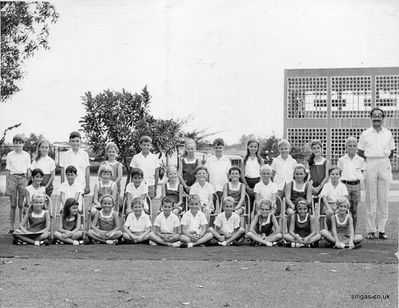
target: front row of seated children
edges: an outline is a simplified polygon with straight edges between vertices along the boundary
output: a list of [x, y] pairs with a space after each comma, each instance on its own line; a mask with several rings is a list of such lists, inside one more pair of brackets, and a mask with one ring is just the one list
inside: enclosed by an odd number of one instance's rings
[[[229, 196], [224, 199], [224, 211], [216, 216], [214, 227], [209, 227], [205, 214], [201, 210], [201, 198], [197, 195], [191, 195], [189, 201], [189, 211], [185, 212], [180, 222], [177, 215], [173, 213], [173, 201], [166, 196], [162, 201], [162, 210], [155, 219], [153, 231], [150, 217], [143, 211], [143, 201], [140, 197], [132, 200], [133, 210], [127, 217], [122, 228], [118, 212], [114, 210], [114, 199], [112, 195], [104, 194], [100, 200], [101, 210], [96, 213], [89, 228], [88, 235], [92, 242], [109, 244], [113, 245], [121, 243], [132, 244], [144, 243], [174, 247], [190, 247], [214, 243], [224, 246], [236, 244], [245, 236], [245, 230], [241, 225], [240, 216], [234, 212], [234, 198]], [[289, 233], [282, 235], [278, 222], [273, 213], [272, 201], [262, 200], [259, 205], [259, 210], [251, 223], [247, 236], [254, 244], [263, 245], [270, 247], [275, 245], [282, 239], [289, 243], [291, 247], [316, 247], [318, 242], [322, 237], [337, 248], [347, 248], [352, 249], [362, 241], [362, 236], [354, 234], [352, 217], [348, 213], [349, 203], [347, 199], [337, 200], [338, 212], [332, 216], [332, 225], [331, 230], [323, 229], [318, 234], [314, 217], [310, 215], [307, 201], [303, 198], [297, 198], [296, 203], [296, 214], [289, 216]], [[47, 245], [50, 234], [50, 215], [45, 209], [45, 195], [36, 193], [32, 198], [32, 204], [24, 218], [19, 229], [13, 235], [15, 244], [28, 243], [36, 245]], [[78, 213], [78, 203], [75, 199], [71, 198], [66, 201], [57, 230], [54, 234], [55, 240], [68, 244], [78, 245], [83, 243], [83, 234]]]

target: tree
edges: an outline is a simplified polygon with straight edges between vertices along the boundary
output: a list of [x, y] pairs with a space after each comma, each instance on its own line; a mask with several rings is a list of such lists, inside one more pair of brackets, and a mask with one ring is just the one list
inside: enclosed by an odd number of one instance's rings
[[21, 89], [14, 83], [23, 77], [22, 64], [25, 59], [34, 55], [35, 51], [41, 48], [45, 49], [49, 49], [48, 39], [49, 31], [49, 23], [55, 23], [59, 16], [54, 6], [48, 2], [0, 2], [1, 8], [1, 99], [3, 103], [12, 95]]
[[149, 106], [151, 97], [145, 85], [140, 94], [136, 93], [132, 94], [123, 89], [122, 92], [117, 92], [106, 90], [93, 97], [91, 92], [87, 92], [82, 98], [84, 106], [86, 110], [86, 115], [81, 118], [80, 122], [89, 144], [97, 155], [104, 156], [105, 148], [106, 144], [111, 141], [115, 143], [120, 151], [119, 158], [127, 170], [129, 170], [130, 159], [135, 154], [140, 151], [139, 142], [139, 138], [143, 135], [148, 135], [153, 138], [154, 150], [155, 153], [160, 153], [171, 154], [176, 148], [177, 143], [183, 136], [182, 131], [182, 127], [185, 121], [170, 119], [156, 119], [149, 113]]

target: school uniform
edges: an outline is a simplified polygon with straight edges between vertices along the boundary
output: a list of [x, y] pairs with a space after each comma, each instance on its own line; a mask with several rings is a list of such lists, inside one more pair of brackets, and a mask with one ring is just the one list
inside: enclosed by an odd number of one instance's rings
[[155, 184], [155, 170], [160, 167], [159, 163], [158, 156], [150, 152], [147, 156], [144, 156], [141, 152], [135, 155], [134, 155], [130, 164], [131, 169], [132, 168], [138, 168], [142, 170], [144, 175], [144, 179], [145, 183], [149, 186], [154, 186]]
[[76, 194], [79, 193], [79, 197], [77, 201], [78, 201], [79, 205], [79, 210], [82, 210], [83, 208], [83, 197], [82, 199], [83, 190], [82, 186], [75, 181], [71, 186], [68, 182], [69, 181], [64, 181], [66, 182], [61, 183], [59, 189], [59, 194], [61, 194], [63, 192], [65, 195], [65, 200], [67, 200], [69, 198], [76, 198]]
[[[38, 168], [42, 170], [44, 174], [43, 179], [41, 185], [46, 186], [49, 181], [51, 177], [51, 173], [56, 170], [56, 166], [54, 161], [51, 157], [47, 156], [45, 157], [41, 157], [37, 160], [33, 160], [33, 161], [30, 166], [30, 170], [33, 170]], [[46, 188], [46, 194], [50, 197], [53, 191], [53, 184], [52, 184]]]
[[258, 222], [256, 225], [255, 229], [256, 233], [260, 235], [264, 234], [267, 236], [271, 235], [273, 232], [273, 224], [272, 215], [274, 214], [269, 214], [266, 219], [265, 221], [261, 221], [259, 215], [258, 218]]
[[361, 187], [360, 182], [363, 177], [362, 171], [366, 170], [365, 169], [365, 163], [364, 159], [357, 154], [351, 159], [348, 154], [346, 154], [339, 158], [338, 161], [337, 166], [342, 170], [342, 174], [340, 179], [342, 183], [346, 185], [348, 192], [348, 198], [350, 202], [356, 202], [356, 203], [360, 202], [361, 192]]
[[309, 166], [309, 172], [313, 187], [318, 187], [322, 183], [326, 176], [326, 169], [327, 159], [323, 158], [320, 162], [314, 162], [314, 164]]
[[200, 211], [199, 210], [195, 216], [194, 217], [190, 210], [183, 215], [183, 216], [181, 220], [181, 225], [185, 226], [187, 227], [187, 231], [190, 232], [194, 231], [198, 234], [200, 234], [202, 225], [207, 225], [208, 222], [204, 213]]
[[76, 183], [81, 186], [83, 190], [85, 189], [86, 185], [86, 181], [85, 177], [86, 173], [86, 169], [90, 166], [89, 160], [89, 156], [87, 152], [81, 149], [80, 149], [76, 152], [75, 152], [71, 149], [64, 153], [60, 162], [60, 166], [64, 168], [65, 173], [65, 169], [69, 166], [74, 166], [77, 170], [77, 176], [75, 180]]
[[190, 161], [185, 157], [181, 160], [182, 164], [182, 177], [184, 181], [185, 181], [187, 186], [190, 186], [194, 184], [196, 180], [195, 173], [196, 168], [198, 167], [199, 163], [198, 159], [195, 159]]
[[159, 227], [161, 233], [170, 233], [168, 234], [174, 233], [175, 228], [180, 226], [180, 221], [178, 217], [173, 213], [171, 211], [170, 216], [166, 217], [163, 212], [159, 214], [158, 214], [154, 222], [154, 226]]
[[[137, 198], [141, 198], [142, 195], [148, 195], [148, 187], [147, 185], [143, 180], [137, 188], [134, 183], [129, 183], [126, 188], [126, 193], [128, 193], [132, 195], [132, 199]], [[144, 203], [144, 210], [147, 211], [149, 210], [149, 206], [147, 202], [145, 200]]]
[[227, 219], [225, 212], [221, 212], [223, 213], [218, 214], [215, 220], [214, 225], [222, 230], [223, 232], [228, 233], [233, 233], [235, 229], [239, 228], [240, 226], [240, 216], [237, 214], [233, 212], [231, 216]]
[[231, 166], [231, 161], [226, 156], [222, 155], [219, 159], [215, 156], [211, 156], [206, 162], [206, 167], [208, 171], [209, 177], [209, 183], [213, 186], [215, 190], [218, 194], [219, 200], [221, 197], [221, 193], [223, 192], [223, 188], [224, 184], [228, 182], [228, 173]]
[[[117, 213], [116, 212], [112, 210], [110, 214], [109, 215], [105, 215], [103, 212], [103, 210], [102, 210], [97, 213], [99, 213], [98, 218], [98, 229], [100, 229], [102, 231], [111, 231], [116, 228], [116, 223], [115, 219], [118, 219]], [[116, 218], [115, 216], [116, 214]]]
[[205, 182], [204, 186], [202, 186], [197, 182], [196, 182], [191, 186], [190, 191], [190, 195], [198, 195], [200, 198], [201, 205], [209, 205], [213, 205], [213, 201], [211, 204], [209, 204], [209, 196], [215, 193], [215, 189], [214, 188], [210, 183], [206, 182]]
[[337, 236], [340, 242], [342, 242], [347, 241], [350, 237], [350, 230], [349, 217], [348, 213], [343, 221], [339, 221], [338, 214], [333, 215], [335, 216], [335, 220]]
[[272, 162], [271, 167], [275, 173], [275, 177], [274, 175], [273, 181], [279, 191], [283, 190], [286, 182], [289, 182], [293, 180], [293, 174], [296, 164], [297, 166], [297, 161], [290, 155], [284, 160], [281, 156], [280, 154], [278, 157], [274, 158]]
[[302, 238], [304, 238], [310, 235], [311, 233], [311, 215], [308, 214], [310, 213], [307, 213], [304, 220], [300, 220], [300, 218], [299, 214], [295, 214], [295, 218], [294, 233], [297, 234]]
[[28, 183], [27, 176], [27, 171], [31, 163], [30, 159], [30, 155], [26, 152], [22, 151], [18, 154], [15, 150], [8, 153], [6, 157], [6, 170], [8, 170], [10, 174], [6, 187], [6, 195], [10, 196], [18, 192], [20, 197], [23, 197], [25, 194], [25, 189]]
[[[236, 207], [240, 200], [241, 199], [242, 185], [245, 185], [239, 182], [238, 189], [233, 189], [232, 184], [233, 183], [229, 182], [227, 184], [227, 196], [230, 196], [234, 198], [234, 206]], [[245, 210], [245, 202], [244, 200], [241, 207]]]
[[128, 228], [132, 233], [140, 233], [144, 232], [146, 228], [150, 228], [152, 226], [151, 221], [148, 215], [142, 211], [142, 212], [139, 218], [136, 218], [135, 213], [130, 213], [127, 218], [124, 224], [124, 226]]
[[336, 208], [335, 202], [339, 199], [345, 198], [348, 194], [348, 192], [346, 186], [342, 182], [338, 182], [337, 186], [334, 187], [331, 183], [332, 182], [327, 182], [323, 187], [322, 191], [321, 189], [320, 197], [326, 197], [327, 201], [335, 212]]
[[270, 179], [267, 185], [262, 181], [261, 181], [255, 185], [254, 190], [254, 192], [260, 194], [260, 197], [262, 201], [264, 199], [272, 201], [272, 198], [273, 194], [277, 193], [277, 187]]

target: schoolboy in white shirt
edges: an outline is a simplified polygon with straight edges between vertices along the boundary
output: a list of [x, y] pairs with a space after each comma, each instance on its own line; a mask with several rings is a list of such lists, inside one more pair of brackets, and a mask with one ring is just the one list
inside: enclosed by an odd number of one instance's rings
[[141, 152], [133, 156], [130, 166], [132, 168], [138, 168], [142, 170], [144, 175], [144, 180], [148, 187], [149, 196], [151, 199], [157, 196], [157, 189], [159, 178], [159, 161], [157, 156], [149, 151], [152, 149], [152, 141], [151, 137], [147, 136], [142, 136], [139, 141]]
[[135, 198], [132, 202], [133, 208], [133, 212], [128, 215], [124, 224], [123, 228], [124, 230], [123, 235], [123, 239], [124, 243], [129, 244], [137, 244], [142, 243], [149, 244], [153, 234], [151, 230], [151, 221], [149, 217], [143, 210], [143, 201], [139, 198]]
[[261, 178], [261, 181], [255, 185], [254, 189], [255, 195], [255, 208], [256, 212], [254, 213], [257, 213], [261, 200], [268, 200], [272, 202], [272, 206], [274, 209], [276, 202], [277, 188], [275, 184], [272, 182], [271, 178], [272, 172], [272, 168], [268, 165], [263, 165], [261, 168], [260, 174]]
[[61, 183], [65, 182], [65, 169], [69, 166], [74, 166], [77, 171], [77, 176], [76, 180], [77, 184], [81, 186], [85, 194], [90, 194], [90, 166], [88, 153], [80, 148], [81, 142], [81, 136], [79, 132], [72, 132], [69, 138], [69, 142], [71, 149], [64, 153], [64, 155], [60, 162], [61, 172]]
[[23, 135], [15, 135], [13, 138], [13, 142], [14, 150], [8, 153], [6, 157], [6, 195], [10, 196], [10, 222], [11, 228], [8, 233], [9, 235], [13, 234], [14, 230], [16, 209], [17, 205], [19, 210], [19, 221], [22, 221], [23, 206], [25, 194], [25, 189], [28, 183], [27, 177], [28, 170], [31, 162], [30, 155], [26, 152], [22, 150], [25, 142]]
[[293, 179], [293, 172], [297, 162], [289, 153], [290, 151], [290, 144], [286, 139], [282, 139], [282, 140], [278, 142], [278, 148], [280, 155], [273, 159], [271, 166], [273, 171], [272, 176], [273, 182], [277, 187], [279, 194], [283, 194], [284, 187], [286, 182], [291, 182]]
[[357, 218], [357, 206], [361, 199], [361, 187], [360, 182], [363, 177], [363, 172], [365, 169], [365, 162], [363, 158], [356, 154], [357, 148], [357, 139], [351, 136], [346, 141], [346, 145], [347, 153], [343, 156], [338, 159], [337, 165], [342, 171], [341, 182], [345, 184], [348, 192], [348, 197], [350, 204], [350, 211], [352, 215], [354, 230], [356, 230]]
[[173, 247], [180, 247], [180, 221], [178, 217], [172, 212], [173, 206], [172, 200], [165, 196], [162, 200], [162, 213], [158, 214], [154, 222], [154, 227], [155, 227], [153, 239], [154, 242], [161, 245]]
[[83, 196], [82, 198], [83, 191], [82, 186], [78, 183], [76, 182], [77, 174], [77, 169], [73, 166], [68, 166], [65, 171], [67, 181], [64, 182], [60, 184], [59, 190], [61, 202], [61, 212], [67, 199], [72, 198], [73, 198], [78, 201], [79, 205], [78, 204], [79, 211], [81, 211], [82, 213], [83, 207]]
[[233, 212], [234, 208], [234, 197], [229, 196], [224, 199], [223, 212], [217, 215], [214, 223], [215, 229], [211, 227], [207, 230], [212, 233], [214, 237], [218, 242], [219, 245], [224, 246], [232, 245], [238, 240], [245, 234], [245, 229], [240, 226], [240, 216]]
[[191, 195], [189, 201], [189, 206], [190, 210], [185, 213], [182, 218], [181, 223], [182, 228], [180, 240], [182, 242], [180, 247], [184, 248], [189, 247], [198, 246], [206, 243], [212, 239], [213, 235], [207, 231], [207, 220], [204, 213], [200, 212], [200, 200], [199, 196], [195, 195]]
[[223, 155], [224, 141], [222, 138], [216, 138], [213, 143], [215, 154], [207, 160], [205, 165], [208, 171], [209, 177], [209, 182], [214, 188], [218, 197], [219, 201], [221, 201], [223, 196], [223, 189], [224, 185], [228, 182], [228, 173], [231, 167], [231, 161], [227, 157]]

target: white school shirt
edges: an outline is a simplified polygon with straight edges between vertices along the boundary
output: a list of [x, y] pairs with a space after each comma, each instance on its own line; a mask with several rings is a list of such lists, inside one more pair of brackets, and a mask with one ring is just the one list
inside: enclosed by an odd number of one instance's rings
[[210, 184], [211, 183], [205, 182], [204, 186], [201, 186], [197, 181], [190, 187], [190, 191], [189, 194], [192, 195], [197, 195], [201, 198], [200, 199], [201, 204], [205, 204], [210, 205], [212, 204], [209, 204], [209, 196], [216, 192], [215, 191], [214, 187]]
[[348, 192], [346, 186], [346, 185], [341, 182], [340, 181], [336, 187], [332, 185], [330, 181], [324, 185], [320, 194], [320, 197], [326, 197], [328, 202], [334, 202], [347, 196], [348, 196]]
[[51, 157], [47, 156], [45, 157], [40, 157], [38, 161], [34, 160], [33, 161], [30, 166], [29, 168], [32, 170], [38, 168], [42, 170], [44, 174], [51, 174], [51, 172], [55, 170], [56, 166], [54, 161]]
[[391, 150], [395, 150], [395, 145], [393, 137], [391, 131], [383, 127], [379, 133], [372, 127], [370, 127], [361, 134], [358, 145], [358, 149], [364, 151], [365, 157], [370, 158], [387, 158], [391, 155]]
[[86, 175], [86, 168], [89, 167], [89, 157], [87, 152], [81, 149], [79, 149], [77, 153], [73, 152], [72, 148], [63, 155], [63, 158], [60, 163], [60, 166], [64, 168], [65, 173], [65, 169], [69, 166], [74, 166], [77, 170], [77, 176], [75, 180], [84, 190], [86, 186], [85, 173]]
[[181, 220], [181, 225], [187, 226], [187, 231], [194, 231], [198, 233], [198, 235], [201, 231], [201, 225], [207, 225], [208, 222], [204, 213], [200, 211], [198, 211], [195, 217], [193, 215], [190, 210], [183, 215], [183, 216]]
[[270, 179], [269, 182], [267, 185], [262, 182], [264, 181], [261, 181], [255, 185], [254, 190], [255, 193], [259, 193], [262, 200], [264, 199], [272, 201], [272, 195], [275, 193], [277, 193], [277, 187]]
[[130, 213], [127, 218], [124, 225], [126, 227], [132, 232], [144, 232], [146, 228], [150, 228], [152, 226], [151, 221], [148, 215], [142, 211], [142, 213], [138, 219], [136, 217], [134, 213]]
[[61, 183], [59, 189], [59, 193], [64, 192], [66, 199], [71, 198], [75, 198], [76, 194], [79, 193], [80, 193], [80, 197], [82, 195], [83, 191], [83, 190], [82, 186], [75, 181], [72, 185], [69, 185], [68, 181], [64, 181], [66, 182]]
[[126, 192], [131, 194], [133, 199], [134, 198], [140, 197], [144, 194], [148, 194], [148, 187], [143, 180], [137, 189], [134, 184], [135, 183], [129, 183], [126, 188]]
[[249, 156], [245, 164], [245, 172], [244, 176], [250, 178], [259, 178], [260, 176], [260, 168], [261, 166], [258, 161], [257, 157], [252, 158], [250, 157]]
[[289, 154], [286, 160], [283, 160], [280, 154], [278, 157], [274, 158], [272, 162], [271, 167], [275, 172], [275, 175], [273, 181], [277, 186], [277, 190], [282, 190], [284, 188], [284, 184], [287, 182], [291, 182], [293, 179], [293, 174], [296, 164], [297, 166], [297, 161], [290, 156]]
[[338, 161], [337, 165], [342, 171], [342, 175], [340, 180], [350, 181], [354, 181], [363, 179], [363, 175], [362, 173], [366, 168], [364, 159], [358, 155], [356, 153], [352, 160], [347, 153], [345, 155], [339, 158]]
[[171, 212], [169, 216], [165, 217], [164, 213], [162, 211], [156, 218], [154, 222], [154, 226], [160, 227], [160, 231], [163, 233], [173, 233], [175, 228], [180, 226], [180, 221], [178, 217], [173, 213]]
[[144, 175], [144, 180], [148, 186], [153, 186], [155, 183], [155, 172], [156, 168], [159, 168], [159, 163], [158, 156], [150, 152], [146, 157], [141, 152], [135, 155], [134, 155], [130, 164], [130, 167], [134, 168], [138, 168], [142, 170]]
[[225, 213], [226, 212], [221, 212], [223, 213], [218, 214], [215, 220], [214, 225], [219, 228], [223, 231], [229, 233], [233, 233], [235, 229], [239, 227], [240, 225], [240, 216], [237, 214], [233, 212], [230, 218], [227, 220]]
[[29, 153], [22, 151], [20, 153], [16, 153], [15, 150], [10, 152], [9, 152], [6, 157], [6, 170], [9, 170], [11, 174], [26, 174], [31, 162]]
[[33, 185], [30, 185], [26, 187], [27, 192], [28, 191], [30, 198], [31, 201], [34, 194], [36, 194], [40, 193], [41, 194], [45, 194], [45, 187], [43, 186], [39, 186], [39, 188], [37, 189], [34, 188]]
[[216, 191], [223, 191], [223, 187], [228, 181], [228, 173], [231, 166], [231, 162], [226, 156], [222, 155], [219, 159], [215, 156], [212, 156], [207, 160], [205, 165], [208, 171], [209, 177], [209, 183], [214, 187]]

